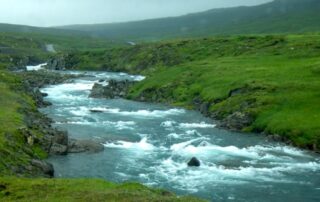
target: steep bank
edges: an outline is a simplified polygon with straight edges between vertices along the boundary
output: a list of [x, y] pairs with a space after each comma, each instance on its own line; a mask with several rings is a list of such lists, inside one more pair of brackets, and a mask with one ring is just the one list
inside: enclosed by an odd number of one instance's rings
[[62, 82], [70, 78], [70, 76], [62, 76], [55, 74], [51, 74], [44, 72], [34, 73], [23, 72], [16, 74], [10, 73], [2, 70], [1, 75], [1, 108], [1, 148], [0, 146], [1, 156], [0, 173], [4, 175], [33, 176], [41, 176], [52, 177], [54, 171], [52, 166], [44, 161], [48, 154], [63, 154], [62, 147], [65, 147], [65, 140], [67, 140], [67, 134], [56, 130], [51, 127], [51, 120], [40, 113], [36, 108], [50, 105], [50, 103], [45, 102], [39, 88], [44, 85], [58, 83]]
[[25, 89], [22, 80], [17, 76], [5, 71], [1, 71], [1, 105], [0, 103], [1, 111], [0, 115], [1, 119], [1, 132], [1, 144], [0, 148], [1, 152], [1, 157], [0, 170], [2, 175], [20, 175], [35, 176], [42, 175], [53, 176], [53, 169], [51, 168], [47, 171], [41, 170], [41, 167], [34, 166], [32, 162], [35, 160], [44, 164], [46, 163], [41, 160], [46, 158], [47, 154], [42, 147], [43, 134], [39, 125], [37, 124], [33, 125], [34, 122], [42, 123], [47, 126], [49, 121], [42, 116], [37, 110], [35, 102]]
[[235, 130], [251, 132], [261, 132], [272, 135], [272, 138], [290, 143], [296, 146], [318, 151], [320, 142], [320, 123], [317, 117], [320, 112], [318, 90], [320, 86], [319, 79], [319, 59], [320, 35], [309, 35], [265, 36], [223, 37], [175, 41], [140, 45], [129, 48], [120, 48], [109, 51], [87, 52], [74, 53], [66, 57], [68, 68], [81, 68], [90, 67], [94, 69], [142, 73], [146, 75], [147, 79], [131, 88], [128, 98], [143, 101], [151, 101], [162, 102], [197, 109], [208, 116], [221, 121], [221, 126]]

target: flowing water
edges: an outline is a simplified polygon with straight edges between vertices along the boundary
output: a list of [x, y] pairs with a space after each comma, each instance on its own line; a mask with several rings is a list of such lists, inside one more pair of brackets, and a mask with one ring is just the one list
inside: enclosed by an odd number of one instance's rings
[[[83, 139], [92, 139], [103, 143], [106, 151], [95, 154], [72, 154], [65, 156], [53, 156], [48, 160], [54, 164], [56, 177], [80, 178], [87, 177], [101, 178], [116, 182], [137, 181], [149, 186], [167, 189], [183, 195], [192, 195], [215, 201], [320, 201], [320, 161], [319, 156], [309, 152], [267, 141], [265, 137], [254, 134], [242, 134], [216, 129], [213, 121], [202, 116], [198, 112], [156, 104], [143, 103], [119, 99], [93, 99], [88, 97], [93, 84], [101, 79], [134, 80], [140, 80], [144, 77], [117, 73], [87, 72], [84, 77], [79, 78], [64, 84], [47, 87], [41, 90], [49, 95], [46, 99], [54, 104], [41, 110], [55, 120], [54, 126], [67, 131], [72, 138]], [[188, 168], [187, 163], [193, 156], [201, 160], [201, 166], [197, 168]], [[89, 110], [98, 110], [102, 113], [94, 113]], [[105, 80], [104, 85], [108, 84]]]

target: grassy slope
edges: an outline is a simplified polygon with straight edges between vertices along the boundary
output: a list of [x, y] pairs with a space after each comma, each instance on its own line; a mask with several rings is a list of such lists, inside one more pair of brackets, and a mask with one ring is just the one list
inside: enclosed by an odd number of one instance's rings
[[117, 39], [128, 40], [154, 40], [174, 38], [208, 36], [226, 34], [244, 34], [289, 33], [297, 33], [318, 31], [320, 27], [319, 23], [320, 19], [319, 11], [320, 3], [318, 0], [278, 0], [263, 5], [248, 7], [241, 7], [222, 9], [215, 9], [204, 12], [187, 15], [179, 17], [156, 19], [142, 21], [123, 23], [88, 25], [80, 25], [61, 27], [67, 29], [83, 31], [93, 35]]
[[[28, 165], [31, 159], [42, 158], [46, 158], [46, 153], [42, 150], [38, 144], [30, 145], [28, 144], [26, 139], [19, 129], [26, 127], [24, 120], [26, 118], [23, 111], [29, 111], [31, 112], [36, 110], [35, 104], [31, 97], [22, 91], [22, 83], [20, 78], [6, 71], [0, 71], [0, 145], [0, 175], [11, 175], [17, 171], [23, 166]], [[35, 129], [31, 132], [39, 138], [43, 136]]]
[[[106, 70], [106, 69], [124, 71], [135, 73], [143, 73], [148, 75], [146, 80], [138, 84], [131, 90], [130, 97], [135, 99], [143, 96], [149, 100], [163, 102], [193, 108], [193, 98], [199, 97], [206, 102], [213, 103], [210, 108], [210, 112], [218, 119], [224, 119], [235, 112], [240, 111], [253, 117], [254, 122], [242, 130], [278, 134], [291, 140], [295, 145], [306, 148], [319, 147], [320, 143], [320, 96], [319, 92], [320, 86], [320, 34], [310, 35], [266, 36], [223, 37], [189, 40], [182, 40], [140, 45], [129, 48], [120, 48], [109, 51], [102, 51], [78, 53], [71, 61], [78, 61], [73, 63], [73, 67], [88, 69], [94, 63], [95, 69]], [[229, 97], [231, 91], [239, 88], [243, 90], [240, 94]]]
[[[36, 110], [35, 104], [31, 97], [26, 94], [23, 89], [22, 78], [7, 71], [6, 69], [10, 67], [23, 66], [28, 63], [44, 60], [49, 56], [42, 48], [43, 45], [41, 40], [37, 40], [29, 37], [24, 37], [18, 34], [12, 34], [0, 33], [0, 114], [0, 175], [11, 175], [14, 173], [20, 173], [20, 168], [28, 165], [31, 160], [35, 158], [43, 158], [47, 155], [40, 149], [39, 145], [35, 145], [31, 146], [27, 144], [27, 140], [19, 129], [26, 127], [24, 120], [26, 118], [24, 112], [28, 111], [33, 112]], [[31, 131], [41, 139], [42, 134], [37, 131]], [[24, 173], [27, 175], [31, 173]]]
[[174, 195], [164, 190], [151, 189], [136, 183], [116, 184], [101, 180], [75, 179], [71, 180], [67, 179], [56, 179], [52, 180], [44, 179], [33, 179], [35, 180], [16, 178], [0, 178], [0, 199], [4, 201], [76, 201], [121, 201], [125, 202], [130, 201], [139, 201], [143, 202], [156, 201], [171, 201], [186, 201], [191, 202], [202, 201], [191, 197], [182, 197], [178, 198]]
[[[306, 36], [293, 36], [269, 38], [245, 39], [229, 39], [230, 41], [224, 44], [213, 41], [205, 43], [200, 46], [188, 46], [193, 48], [190, 54], [199, 59], [194, 61], [177, 65], [170, 68], [159, 68], [144, 81], [136, 86], [131, 93], [131, 97], [137, 97], [141, 95], [148, 96], [148, 92], [165, 90], [166, 100], [180, 105], [187, 106], [191, 105], [193, 98], [199, 96], [205, 101], [216, 104], [211, 105], [210, 111], [216, 114], [217, 118], [222, 119], [237, 111], [241, 111], [249, 114], [254, 118], [254, 122], [243, 130], [250, 131], [262, 131], [286, 137], [293, 141], [295, 145], [310, 148], [320, 145], [320, 96], [319, 92], [320, 84], [320, 35], [308, 35]], [[241, 94], [229, 97], [231, 90], [244, 88]], [[206, 58], [202, 58], [196, 55], [206, 54]], [[196, 52], [201, 47], [201, 53]]]

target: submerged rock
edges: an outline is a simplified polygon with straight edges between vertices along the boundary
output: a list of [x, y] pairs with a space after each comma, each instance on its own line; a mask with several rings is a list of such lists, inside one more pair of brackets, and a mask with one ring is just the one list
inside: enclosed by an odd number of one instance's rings
[[93, 109], [88, 110], [93, 113], [103, 113], [104, 111], [103, 110]]
[[200, 161], [195, 157], [194, 157], [188, 162], [188, 166], [191, 167], [199, 167], [200, 165]]

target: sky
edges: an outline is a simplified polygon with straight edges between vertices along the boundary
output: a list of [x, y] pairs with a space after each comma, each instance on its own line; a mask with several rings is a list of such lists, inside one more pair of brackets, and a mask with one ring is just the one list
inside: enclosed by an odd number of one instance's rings
[[85, 24], [102, 23], [123, 22], [165, 17], [182, 15], [207, 10], [214, 8], [231, 7], [243, 5], [255, 5], [271, 1], [272, 0], [0, 0], [0, 23], [20, 24], [45, 27], [52, 26], [75, 24]]

